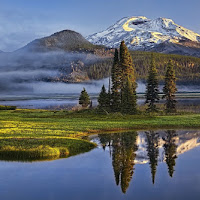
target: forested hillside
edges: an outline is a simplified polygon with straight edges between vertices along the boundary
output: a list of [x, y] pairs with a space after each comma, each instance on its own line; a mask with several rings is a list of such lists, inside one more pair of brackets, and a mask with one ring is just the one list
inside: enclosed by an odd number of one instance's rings
[[[155, 55], [156, 66], [158, 70], [159, 79], [163, 81], [164, 75], [164, 73], [166, 69], [168, 61], [171, 59], [174, 63], [177, 80], [183, 82], [193, 81], [191, 82], [196, 82], [200, 81], [200, 58], [193, 57], [187, 56], [175, 55], [156, 53], [154, 53]], [[150, 64], [151, 54], [150, 52], [142, 52], [134, 51], [132, 52], [131, 52], [136, 70], [138, 79], [146, 79], [147, 74], [149, 65]]]
[[[193, 83], [198, 82], [200, 81], [200, 58], [193, 57], [187, 56], [175, 55], [156, 53], [154, 53], [155, 57], [156, 66], [158, 70], [159, 79], [162, 80], [164, 79], [164, 73], [166, 70], [167, 64], [170, 59], [174, 62], [176, 76], [179, 82], [184, 82], [188, 83], [189, 82]], [[133, 59], [134, 67], [135, 65], [137, 79], [140, 79], [145, 80], [147, 76], [148, 70], [150, 63], [151, 56], [151, 52], [132, 51], [131, 54]], [[85, 66], [84, 71], [86, 71], [88, 75], [89, 79], [101, 79], [109, 76], [110, 75], [110, 71], [112, 64], [112, 60], [113, 59], [109, 58], [108, 59], [100, 60], [97, 62], [87, 66]]]

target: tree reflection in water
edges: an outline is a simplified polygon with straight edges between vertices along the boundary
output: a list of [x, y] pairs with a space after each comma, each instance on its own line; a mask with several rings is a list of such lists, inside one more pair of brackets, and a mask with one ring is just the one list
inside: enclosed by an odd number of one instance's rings
[[159, 149], [158, 143], [159, 141], [159, 134], [153, 131], [148, 131], [150, 132], [146, 132], [147, 144], [147, 154], [149, 159], [149, 163], [151, 168], [152, 182], [154, 185], [155, 181], [155, 177], [158, 163]]
[[105, 148], [105, 146], [109, 146], [109, 147], [111, 151], [112, 158], [112, 162], [116, 183], [116, 184], [121, 186], [121, 189], [123, 193], [127, 193], [126, 192], [128, 188], [134, 172], [134, 165], [135, 165], [134, 161], [136, 157], [137, 146], [136, 144], [137, 132], [130, 132], [128, 133], [121, 133], [111, 134], [108, 136], [109, 134], [100, 134], [99, 137], [103, 148]]
[[173, 178], [173, 174], [175, 170], [174, 169], [176, 163], [175, 160], [177, 157], [176, 153], [177, 145], [175, 143], [175, 137], [177, 136], [176, 131], [170, 130], [166, 131], [166, 133], [165, 137], [163, 137], [163, 139], [165, 142], [165, 144], [163, 145], [165, 152], [165, 160], [168, 167], [168, 172], [171, 178], [172, 176]]
[[[159, 160], [164, 160], [168, 167], [168, 172], [171, 177], [173, 176], [175, 164], [176, 164], [175, 160], [177, 157], [176, 152], [177, 148], [176, 141], [176, 135], [177, 137], [176, 131], [170, 130], [164, 132], [158, 133], [154, 131], [150, 130], [151, 131], [142, 132], [138, 134], [137, 132], [116, 133], [112, 134], [99, 134], [99, 140], [104, 150], [108, 147], [109, 149], [110, 155], [112, 158], [112, 163], [116, 184], [120, 186], [123, 193], [126, 193], [134, 173], [135, 168], [134, 167], [135, 163], [141, 163], [140, 160], [142, 158], [147, 159], [151, 169], [152, 184], [155, 184], [155, 180], [158, 163]], [[140, 155], [141, 151], [139, 151], [139, 148], [142, 144], [142, 154]], [[139, 138], [143, 138], [143, 140], [138, 140]], [[161, 151], [159, 156], [159, 150]]]

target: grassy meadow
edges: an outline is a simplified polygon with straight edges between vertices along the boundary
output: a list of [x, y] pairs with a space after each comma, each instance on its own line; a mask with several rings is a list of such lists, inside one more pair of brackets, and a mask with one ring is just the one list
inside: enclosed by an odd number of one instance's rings
[[161, 114], [153, 114], [123, 115], [119, 113], [109, 114], [97, 114], [95, 110], [69, 111], [55, 111], [39, 110], [18, 109], [14, 110], [0, 110], [0, 159], [4, 160], [7, 158], [11, 160], [28, 160], [53, 159], [77, 154], [88, 151], [96, 146], [94, 144], [86, 140], [86, 139], [89, 134], [130, 129], [178, 129], [183, 129], [187, 128], [196, 129], [200, 128], [200, 114], [188, 113], [179, 113], [168, 115], [160, 113]]

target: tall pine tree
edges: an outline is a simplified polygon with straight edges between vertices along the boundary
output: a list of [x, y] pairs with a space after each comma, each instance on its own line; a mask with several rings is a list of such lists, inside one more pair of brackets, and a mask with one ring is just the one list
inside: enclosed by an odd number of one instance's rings
[[177, 91], [176, 85], [176, 81], [175, 72], [173, 66], [172, 61], [169, 61], [166, 72], [165, 79], [165, 83], [163, 89], [163, 94], [164, 92], [163, 99], [166, 99], [165, 105], [166, 107], [166, 111], [169, 112], [176, 112], [176, 105], [175, 94]]
[[[121, 85], [122, 88], [124, 83], [125, 85], [126, 83], [127, 78], [129, 78], [131, 82], [134, 83], [136, 88], [136, 82], [135, 73], [133, 65], [133, 61], [131, 56], [128, 50], [127, 46], [126, 46], [124, 41], [122, 41], [120, 47], [120, 64], [122, 73], [121, 78], [122, 87]], [[133, 89], [135, 89], [134, 87]]]
[[100, 93], [98, 99], [98, 104], [99, 102], [98, 108], [101, 110], [108, 111], [110, 110], [110, 106], [109, 95], [106, 91], [105, 86], [103, 85]]
[[[123, 113], [130, 113], [132, 114], [136, 112], [136, 99], [137, 101], [136, 92], [136, 82], [135, 73], [133, 65], [133, 61], [132, 58], [124, 41], [122, 41], [120, 47], [120, 59], [121, 77], [121, 85], [120, 83], [121, 91], [121, 109]], [[129, 108], [129, 112], [128, 110], [127, 108]]]
[[159, 89], [158, 84], [157, 69], [156, 69], [154, 56], [152, 53], [151, 64], [149, 69], [148, 80], [147, 78], [146, 95], [146, 104], [148, 104], [148, 106], [147, 111], [152, 112], [158, 111], [157, 110], [155, 103], [159, 102]]
[[122, 90], [122, 107], [121, 105], [122, 109], [122, 113], [131, 114], [137, 113], [136, 112], [136, 105], [137, 107], [136, 98], [136, 92], [137, 91], [133, 90], [133, 86], [129, 78], [127, 78], [126, 84], [124, 86]]
[[113, 64], [111, 71], [112, 88], [111, 89], [112, 92], [111, 97], [111, 107], [113, 112], [118, 112], [120, 111], [121, 97], [120, 93], [121, 91], [121, 86], [120, 88], [121, 82], [121, 69], [119, 63], [119, 53], [117, 49], [115, 49], [115, 52]]

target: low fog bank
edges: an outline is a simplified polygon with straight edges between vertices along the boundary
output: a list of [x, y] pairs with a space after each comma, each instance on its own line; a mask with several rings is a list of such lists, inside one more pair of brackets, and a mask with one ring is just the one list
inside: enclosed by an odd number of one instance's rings
[[62, 76], [62, 73], [66, 75], [72, 73], [72, 66], [77, 62], [81, 62], [87, 65], [95, 62], [99, 58], [91, 54], [81, 53], [70, 53], [60, 51], [56, 52], [46, 52], [40, 53], [20, 52], [8, 53], [0, 54], [0, 93], [18, 93], [16, 92], [24, 93], [35, 92], [35, 88], [45, 85], [44, 87], [50, 87], [54, 86], [51, 83], [47, 86], [43, 80], [48, 80], [53, 78]]
[[[81, 83], [67, 83], [69, 84], [63, 83], [47, 83], [41, 82], [33, 83], [32, 86], [34, 92], [37, 93], [68, 93], [73, 94], [71, 93], [79, 94], [83, 88], [86, 88], [87, 92], [90, 93], [97, 94], [101, 91], [102, 85], [105, 85], [108, 91], [109, 83], [109, 78], [105, 78], [105, 79], [95, 81], [93, 80], [89, 82]], [[142, 83], [138, 83], [138, 85], [137, 92], [141, 93], [144, 92], [145, 89], [145, 85]]]
[[[0, 93], [1, 97], [8, 95], [31, 94], [31, 95], [44, 94], [73, 94], [79, 94], [84, 86], [89, 93], [98, 94], [100, 91], [103, 84], [108, 88], [109, 81], [108, 78], [102, 80], [85, 82], [86, 83], [74, 83], [52, 82], [48, 82], [46, 81], [52, 78], [58, 77], [64, 73], [69, 75], [71, 72], [73, 63], [80, 61], [87, 65], [93, 63], [99, 59], [92, 54], [80, 53], [69, 53], [58, 51], [60, 52], [54, 52], [32, 53], [22, 52], [6, 53], [0, 54]], [[192, 86], [186, 86], [178, 85], [178, 92], [200, 92], [200, 87], [191, 85]], [[138, 81], [138, 85], [137, 90], [138, 93], [144, 93], [146, 87], [144, 82]], [[162, 91], [162, 86], [160, 86], [160, 91]]]
[[[1, 92], [0, 97], [0, 105], [14, 105], [19, 108], [38, 109], [51, 109], [53, 110], [70, 109], [73, 107], [78, 105], [78, 101], [80, 93], [84, 87], [85, 87], [91, 98], [93, 102], [93, 106], [97, 106], [97, 99], [98, 95], [101, 90], [103, 83], [108, 90], [109, 81], [108, 77], [105, 79], [96, 81], [92, 81], [83, 83], [63, 83], [41, 82], [43, 81], [24, 83], [19, 83], [15, 86], [15, 85], [12, 86], [12, 90], [5, 92]], [[186, 105], [195, 104], [193, 105], [199, 104], [199, 98], [186, 98], [182, 99], [179, 99], [179, 103]], [[145, 83], [138, 82], [137, 93], [144, 93], [146, 88]], [[179, 91], [189, 92], [193, 91], [190, 88], [179, 86]], [[138, 104], [143, 104], [145, 100], [142, 96], [139, 95]], [[194, 92], [198, 87], [192, 86]], [[15, 87], [18, 89], [15, 92], [13, 89]], [[19, 91], [19, 87], [23, 90]], [[159, 87], [162, 89], [162, 86]]]
[[[20, 83], [16, 83], [10, 82], [6, 86], [5, 88], [1, 86], [0, 87], [1, 93], [1, 97], [8, 95], [18, 95], [22, 94], [33, 95], [63, 94], [80, 94], [83, 88], [86, 88], [87, 92], [91, 94], [98, 94], [101, 90], [103, 84], [108, 90], [109, 84], [109, 80], [110, 79], [106, 78], [105, 79], [99, 80], [93, 80], [88, 82], [76, 83], [49, 82], [37, 81], [30, 82], [29, 80]], [[200, 92], [200, 87], [198, 86], [187, 86], [189, 87], [178, 85], [177, 88], [178, 88], [178, 92]], [[137, 93], [145, 93], [146, 87], [145, 83], [138, 81]], [[46, 72], [41, 70], [40, 73], [38, 70], [38, 77], [43, 75], [45, 73], [50, 75], [54, 74], [55, 76], [57, 72], [55, 71]], [[29, 71], [26, 75], [24, 74], [26, 78], [30, 76], [36, 72], [34, 72]], [[11, 77], [12, 75], [12, 81], [17, 75], [17, 73], [10, 72]], [[0, 75], [1, 79], [0, 83], [4, 79], [10, 80], [9, 79], [4, 77], [4, 75]], [[160, 86], [160, 91], [162, 92], [163, 85]]]

